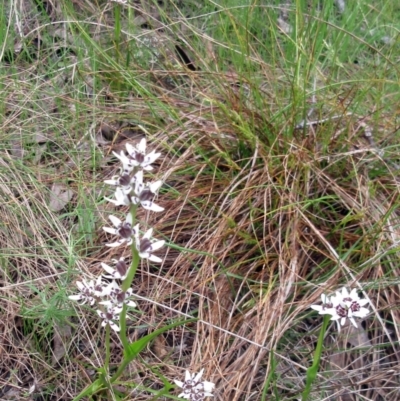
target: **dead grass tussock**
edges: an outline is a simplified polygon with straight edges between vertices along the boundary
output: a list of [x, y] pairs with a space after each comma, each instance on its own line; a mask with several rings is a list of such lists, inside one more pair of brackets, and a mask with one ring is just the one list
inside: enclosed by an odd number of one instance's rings
[[[386, 199], [379, 190], [372, 192], [367, 186], [380, 185], [368, 177], [362, 169], [364, 155], [339, 152], [334, 156], [343, 162], [339, 169], [322, 154], [306, 148], [303, 143], [295, 140], [285, 152], [271, 157], [271, 149], [259, 142], [252, 150], [252, 155], [245, 160], [240, 160], [236, 147], [224, 139], [214, 137], [208, 130], [192, 132], [190, 151], [186, 151], [186, 130], [175, 141], [173, 147], [183, 150], [177, 159], [165, 160], [160, 170], [168, 170], [167, 185], [172, 178], [171, 190], [159, 197], [167, 212], [148, 221], [175, 244], [181, 245], [195, 252], [168, 250], [162, 267], [158, 270], [142, 268], [136, 293], [149, 299], [176, 309], [178, 313], [196, 309], [200, 319], [189, 339], [174, 338], [171, 349], [186, 349], [174, 363], [195, 369], [205, 365], [213, 380], [218, 381], [219, 397], [237, 399], [256, 399], [271, 367], [270, 351], [275, 350], [279, 372], [285, 379], [277, 379], [276, 385], [284, 395], [301, 391], [304, 370], [312, 353], [320, 319], [306, 317], [310, 304], [318, 302], [321, 292], [332, 291], [343, 285], [361, 285], [369, 294], [377, 313], [368, 318], [360, 331], [345, 327], [341, 335], [329, 337], [320, 380], [325, 396], [339, 395], [347, 399], [353, 394], [366, 394], [375, 399], [396, 399], [396, 375], [393, 370], [397, 363], [396, 308], [388, 308], [396, 303], [392, 285], [396, 282], [395, 255], [390, 252], [398, 243], [392, 238], [396, 227], [386, 221], [397, 221], [398, 217], [391, 199]], [[159, 133], [159, 141], [170, 141], [182, 127]], [[389, 370], [387, 378], [383, 380], [380, 365]], [[165, 316], [165, 311], [157, 307], [158, 316], [155, 321]], [[218, 126], [217, 112], [209, 125]], [[146, 320], [154, 315], [149, 305]], [[244, 166], [241, 170], [231, 167], [240, 164]], [[233, 160], [227, 163], [227, 153]], [[365, 146], [361, 139], [357, 146]]]
[[[167, 249], [162, 267], [142, 266], [134, 286], [136, 294], [148, 300], [140, 302], [141, 315], [132, 319], [132, 339], [184, 313], [195, 313], [201, 321], [176, 330], [156, 342], [145, 358], [158, 366], [171, 379], [183, 373], [178, 367], [196, 369], [206, 366], [207, 377], [217, 383], [217, 398], [240, 400], [258, 399], [266, 378], [272, 369], [271, 354], [273, 349], [277, 364], [276, 387], [281, 394], [293, 395], [301, 391], [305, 369], [309, 364], [321, 319], [309, 313], [309, 305], [318, 302], [321, 292], [332, 291], [349, 282], [366, 289], [380, 317], [372, 313], [359, 333], [346, 326], [340, 336], [328, 336], [319, 381], [325, 397], [343, 396], [347, 400], [353, 394], [363, 394], [374, 399], [396, 399], [397, 367], [397, 272], [396, 268], [397, 220], [396, 197], [381, 180], [368, 178], [363, 158], [379, 160], [379, 156], [369, 152], [334, 151], [334, 143], [329, 156], [316, 150], [320, 145], [295, 138], [286, 149], [280, 147], [281, 140], [272, 148], [257, 140], [254, 144], [246, 142], [247, 154], [243, 158], [236, 142], [216, 134], [222, 124], [225, 132], [235, 133], [236, 128], [226, 121], [224, 110], [214, 106], [212, 114], [201, 114], [202, 125], [191, 130], [186, 124], [171, 124], [152, 136], [151, 142], [169, 151], [159, 167], [166, 184], [159, 201], [167, 210], [160, 216], [141, 216], [175, 247]], [[14, 365], [18, 357], [27, 366], [36, 366], [29, 341], [23, 347], [24, 360], [20, 358], [15, 333], [21, 299], [32, 307], [37, 304], [37, 291], [45, 287], [49, 292], [61, 275], [56, 265], [65, 265], [65, 251], [60, 253], [60, 247], [68, 248], [69, 228], [64, 226], [57, 215], [47, 209], [42, 187], [33, 189], [27, 174], [2, 163], [8, 172], [3, 177], [3, 217], [7, 231], [2, 237], [2, 249], [11, 250], [2, 280], [7, 297], [3, 310], [7, 327], [3, 329], [8, 357]], [[80, 307], [77, 329], [66, 341], [68, 360], [64, 359], [63, 369], [70, 372], [66, 383], [59, 375], [60, 387], [70, 394], [75, 392], [70, 384], [82, 381], [81, 368], [77, 372], [74, 360], [99, 364], [103, 356], [96, 318]], [[77, 258], [78, 268], [91, 276], [101, 273], [100, 262], [117, 256], [114, 250], [102, 249], [85, 262]], [[158, 379], [152, 376], [144, 362], [137, 361], [133, 368], [138, 382], [157, 388]], [[105, 204], [97, 230], [114, 210]], [[27, 249], [35, 246], [39, 251], [24, 255], [21, 244]], [[95, 241], [100, 246], [107, 240], [101, 233]], [[101, 174], [108, 177], [114, 173], [106, 166]], [[48, 245], [53, 237], [60, 241], [56, 248]], [[40, 368], [54, 374], [55, 367]], [[120, 351], [115, 342], [116, 363]], [[51, 348], [51, 335], [45, 348]], [[357, 146], [367, 146], [359, 139]], [[90, 380], [90, 369], [85, 375]]]
[[[190, 248], [204, 251], [219, 258], [205, 257], [196, 276], [190, 278], [180, 277], [179, 272], [190, 272], [194, 268], [179, 257], [168, 270], [180, 269], [171, 275], [187, 284], [186, 292], [203, 287], [199, 301], [199, 315], [204, 322], [198, 325], [193, 355], [214, 364], [216, 371], [225, 372], [221, 380], [231, 398], [240, 399], [261, 385], [265, 376], [258, 377], [254, 372], [265, 372], [268, 367], [268, 353], [260, 347], [247, 342], [249, 340], [263, 346], [268, 350], [275, 349], [278, 356], [285, 357], [286, 369], [295, 369], [288, 361], [300, 360], [302, 366], [307, 366], [308, 355], [313, 349], [310, 336], [306, 333], [316, 329], [315, 320], [301, 336], [296, 332], [309, 305], [316, 302], [320, 293], [348, 283], [359, 284], [366, 288], [380, 316], [385, 309], [379, 305], [379, 298], [384, 296], [387, 276], [397, 275], [382, 262], [392, 258], [387, 247], [396, 246], [396, 242], [381, 241], [387, 234], [382, 229], [382, 217], [388, 212], [394, 220], [398, 218], [388, 202], [383, 202], [377, 211], [377, 202], [365, 186], [374, 184], [356, 167], [363, 162], [362, 158], [346, 161], [339, 171], [321, 163], [320, 155], [310, 152], [297, 143], [283, 156], [275, 158], [280, 162], [271, 175], [271, 163], [269, 154], [261, 149], [255, 158], [259, 162], [238, 173], [232, 169], [212, 178], [212, 188], [222, 188], [221, 193], [206, 196], [207, 202], [196, 211], [190, 204], [199, 200], [198, 195], [193, 201], [191, 196], [197, 183], [196, 179], [187, 183], [187, 190], [180, 189], [185, 203], [181, 207], [178, 199], [173, 200], [179, 209], [190, 210], [191, 220], [201, 233], [198, 241], [191, 237]], [[340, 348], [341, 356], [351, 360], [354, 353], [363, 345], [363, 355], [357, 357], [358, 367], [352, 362], [332, 364], [328, 351], [324, 376], [334, 392], [335, 377], [343, 378], [344, 371], [359, 369], [357, 374], [346, 378], [348, 385], [343, 386], [343, 379], [339, 390], [345, 393], [370, 393], [378, 382], [366, 380], [366, 367], [376, 368], [375, 364], [367, 362], [370, 355], [380, 354], [377, 360], [396, 365], [397, 337], [393, 332], [396, 310], [391, 310], [392, 316], [389, 320], [369, 318], [356, 341], [347, 339]], [[378, 352], [376, 338], [370, 335], [374, 326], [385, 339]], [[193, 231], [193, 225], [179, 219], [179, 232]], [[389, 387], [379, 391], [394, 400], [398, 394]], [[294, 333], [300, 343], [282, 346]], [[299, 391], [301, 380], [292, 382], [292, 391]], [[339, 344], [338, 340], [332, 343], [332, 354]], [[329, 377], [330, 369], [342, 371]], [[214, 325], [228, 331], [220, 333]], [[376, 253], [381, 254], [380, 260], [375, 260]], [[346, 327], [343, 336], [352, 330]], [[381, 233], [376, 237], [377, 226]], [[203, 188], [201, 179], [197, 184]], [[211, 205], [212, 215], [207, 209]]]

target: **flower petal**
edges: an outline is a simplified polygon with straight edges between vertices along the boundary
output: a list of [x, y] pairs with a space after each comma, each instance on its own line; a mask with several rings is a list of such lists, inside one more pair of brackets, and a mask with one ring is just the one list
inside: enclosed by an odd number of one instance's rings
[[118, 217], [111, 215], [110, 214], [109, 218], [111, 222], [112, 222], [115, 227], [121, 226], [122, 222]]
[[137, 146], [137, 150], [142, 153], [145, 153], [146, 151], [146, 139], [144, 138], [143, 137]]
[[153, 183], [149, 184], [149, 189], [150, 187], [151, 192], [155, 193], [160, 189], [163, 184], [163, 181], [159, 180]]
[[74, 295], [68, 296], [68, 299], [76, 301], [82, 300], [84, 297], [80, 294], [76, 295]]
[[140, 201], [141, 204], [144, 209], [149, 210], [155, 212], [161, 212], [165, 210], [164, 208], [158, 205], [157, 205], [151, 201]]
[[150, 228], [150, 229], [146, 231], [147, 232], [143, 235], [142, 239], [150, 239], [152, 235], [153, 231], [153, 228]]
[[151, 244], [151, 251], [155, 251], [159, 249], [164, 246], [165, 242], [165, 240], [160, 240], [158, 241], [157, 241]]
[[101, 265], [102, 266], [104, 270], [106, 270], [107, 273], [112, 274], [115, 270], [115, 269], [108, 265], [102, 262]]
[[108, 233], [115, 235], [119, 232], [114, 228], [107, 227], [103, 227], [103, 230]]
[[178, 387], [182, 388], [184, 384], [182, 381], [174, 380], [174, 382]]
[[149, 255], [151, 256], [147, 257], [148, 260], [155, 263], [162, 263], [162, 259], [154, 255]]
[[115, 323], [113, 321], [109, 321], [108, 323], [112, 329], [116, 332], [119, 332], [120, 331], [120, 327]]
[[201, 369], [199, 373], [195, 376], [193, 380], [196, 382], [199, 382], [203, 374], [204, 370], [204, 369], [205, 368]]
[[127, 245], [130, 245], [131, 242], [127, 241], [125, 241], [122, 239], [120, 240], [112, 243], [104, 244], [108, 247], [112, 247], [111, 248], [120, 246], [121, 245], [125, 242], [127, 242]]

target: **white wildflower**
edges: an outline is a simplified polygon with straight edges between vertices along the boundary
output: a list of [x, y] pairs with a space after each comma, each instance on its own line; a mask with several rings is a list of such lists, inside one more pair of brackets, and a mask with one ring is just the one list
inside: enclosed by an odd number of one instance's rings
[[[157, 263], [161, 263], [162, 259], [154, 255], [153, 256], [153, 252], [161, 248], [165, 244], [165, 240], [161, 240], [153, 242], [151, 240], [153, 229], [149, 229], [143, 236], [140, 240], [138, 233], [135, 237], [136, 247], [139, 253], [139, 257], [143, 259], [148, 259], [153, 262]], [[139, 232], [139, 223], [134, 228], [135, 232], [137, 233]]]
[[109, 325], [114, 331], [119, 332], [121, 328], [113, 321], [118, 321], [119, 319], [119, 315], [122, 310], [122, 307], [114, 306], [116, 305], [110, 304], [112, 305], [108, 305], [106, 311], [97, 310], [98, 315], [99, 315], [102, 320], [102, 327], [106, 327], [104, 326]]
[[151, 165], [162, 153], [156, 153], [153, 149], [153, 151], [146, 155], [146, 139], [144, 138], [134, 147], [128, 143], [126, 145], [127, 152], [130, 160], [131, 165], [134, 167], [139, 167], [145, 170], [149, 171], [153, 169]]
[[132, 176], [130, 174], [123, 171], [121, 175], [115, 176], [110, 180], [106, 180], [104, 181], [106, 184], [116, 186], [122, 190], [127, 194], [129, 194], [133, 188], [133, 184], [135, 183], [137, 178], [136, 174]]
[[162, 184], [161, 180], [149, 184], [143, 185], [143, 171], [139, 171], [136, 175], [136, 180], [135, 184], [134, 195], [132, 198], [132, 203], [136, 204], [140, 203], [142, 207], [148, 210], [156, 212], [160, 212], [164, 210], [164, 208], [154, 203], [153, 200], [156, 195], [157, 191], [161, 188]]
[[331, 297], [331, 302], [333, 303], [336, 313], [332, 318], [332, 320], [337, 320], [339, 328], [345, 324], [347, 317], [353, 325], [353, 326], [357, 327], [357, 324], [354, 318], [356, 317], [363, 318], [367, 316], [369, 311], [365, 306], [370, 302], [366, 299], [361, 299], [357, 293], [357, 289], [354, 289], [349, 293], [347, 289], [344, 286], [341, 291], [337, 291], [335, 295]]
[[125, 304], [130, 307], [135, 307], [137, 306], [135, 302], [130, 299], [133, 295], [133, 291], [131, 287], [127, 291], [123, 292], [121, 288], [114, 280], [111, 285], [111, 287], [109, 295], [110, 299], [108, 301], [104, 301], [100, 302], [101, 304], [109, 306], [112, 305], [122, 308], [123, 304]]
[[89, 303], [89, 305], [93, 305], [98, 299], [106, 295], [108, 290], [106, 284], [102, 282], [102, 277], [100, 276], [96, 281], [92, 280], [88, 281], [83, 280], [76, 283], [80, 293], [76, 295], [72, 295], [68, 297], [71, 300], [82, 301], [81, 304]]
[[361, 299], [357, 293], [357, 289], [353, 289], [350, 293], [344, 286], [343, 288], [330, 297], [330, 298], [323, 293], [321, 297], [322, 301], [322, 305], [312, 305], [311, 308], [318, 311], [320, 315], [327, 314], [331, 315], [331, 320], [337, 321], [339, 331], [341, 326], [343, 326], [348, 318], [353, 325], [357, 328], [357, 324], [354, 317], [363, 318], [367, 316], [370, 311], [364, 307], [369, 301], [366, 299]]
[[125, 263], [123, 256], [118, 261], [114, 259], [112, 260], [115, 264], [115, 268], [113, 268], [105, 263], [101, 263], [101, 264], [103, 268], [108, 274], [109, 275], [104, 275], [104, 277], [108, 278], [124, 280], [127, 276], [129, 270], [129, 266]]
[[185, 382], [174, 380], [175, 384], [183, 390], [178, 396], [178, 397], [187, 399], [191, 401], [199, 401], [204, 400], [205, 397], [209, 396], [213, 396], [212, 392], [216, 384], [206, 381], [200, 381], [201, 378], [204, 371], [204, 368], [197, 374], [192, 374], [188, 371], [185, 372]]
[[127, 206], [132, 204], [132, 197], [121, 188], [117, 188], [115, 192], [115, 199], [112, 199], [105, 197], [106, 200], [112, 203], [116, 206]]
[[130, 245], [133, 241], [133, 235], [137, 234], [132, 226], [132, 216], [129, 212], [124, 223], [118, 218], [114, 216], [110, 215], [109, 218], [113, 224], [115, 228], [103, 227], [103, 230], [110, 234], [117, 235], [120, 237], [118, 241], [111, 243], [105, 245], [112, 247], [116, 247], [122, 244], [126, 243], [126, 245]]
[[323, 315], [324, 314], [332, 314], [334, 313], [333, 308], [334, 310], [333, 305], [330, 301], [329, 297], [327, 295], [323, 294], [321, 294], [321, 298], [322, 304], [320, 305], [311, 305], [311, 308], [319, 312], [319, 314]]
[[115, 156], [119, 159], [122, 164], [122, 170], [123, 174], [130, 174], [133, 170], [134, 167], [131, 162], [129, 158], [125, 155], [123, 151], [120, 151], [120, 154], [113, 152], [114, 156]]

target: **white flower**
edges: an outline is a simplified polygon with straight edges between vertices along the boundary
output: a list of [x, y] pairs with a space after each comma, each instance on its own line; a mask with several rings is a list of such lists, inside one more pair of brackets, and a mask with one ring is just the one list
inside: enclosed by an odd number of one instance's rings
[[122, 310], [122, 307], [119, 307], [111, 304], [107, 306], [107, 308], [106, 312], [100, 311], [102, 310], [97, 310], [97, 312], [101, 319], [103, 320], [101, 325], [104, 327], [108, 324], [114, 331], [118, 332], [120, 331], [120, 327], [113, 321], [115, 320], [119, 321], [119, 315]]
[[105, 197], [106, 200], [112, 203], [117, 206], [127, 206], [133, 203], [131, 202], [132, 197], [121, 188], [117, 188], [115, 192], [115, 199], [112, 199]]
[[321, 297], [322, 301], [322, 305], [312, 305], [311, 308], [318, 311], [321, 314], [328, 314], [332, 316], [331, 319], [337, 321], [338, 329], [345, 324], [347, 317], [356, 328], [357, 324], [354, 318], [356, 317], [363, 318], [367, 316], [370, 311], [364, 307], [369, 301], [366, 299], [361, 299], [357, 293], [357, 289], [354, 289], [349, 293], [347, 289], [344, 287], [329, 298], [324, 293]]
[[114, 259], [112, 260], [116, 265], [115, 269], [108, 265], [104, 263], [100, 263], [105, 271], [110, 274], [103, 276], [108, 278], [124, 280], [127, 276], [129, 268], [129, 267], [125, 262], [123, 257], [121, 257], [118, 261]]
[[132, 196], [129, 194], [133, 191], [133, 186], [139, 179], [142, 186], [143, 178], [143, 174], [141, 171], [141, 174], [137, 173], [131, 177], [129, 174], [125, 173], [120, 176], [113, 177], [113, 179], [104, 181], [106, 183], [112, 185], [117, 186], [115, 193], [115, 199], [112, 199], [105, 197], [106, 200], [113, 203], [117, 206], [121, 206], [123, 205], [127, 206], [132, 204]]
[[129, 194], [133, 188], [133, 185], [137, 179], [136, 174], [132, 176], [130, 176], [130, 174], [123, 171], [121, 175], [112, 177], [112, 179], [110, 180], [105, 180], [104, 182], [109, 185], [117, 186], [117, 187], [122, 189], [126, 194]]
[[79, 282], [81, 281], [77, 281], [77, 286], [80, 292], [80, 294], [74, 295], [67, 297], [71, 300], [82, 301], [82, 305], [86, 303], [87, 302], [91, 305], [95, 304], [95, 300], [92, 287], [90, 284], [85, 281]]
[[185, 372], [185, 381], [183, 382], [174, 379], [175, 384], [183, 390], [178, 396], [178, 397], [187, 399], [193, 401], [199, 401], [203, 399], [208, 396], [213, 396], [212, 392], [216, 384], [206, 381], [200, 381], [201, 378], [204, 371], [204, 368], [197, 374], [192, 374], [188, 371]]
[[99, 276], [96, 281], [96, 282], [91, 281], [91, 285], [93, 285], [93, 292], [96, 297], [102, 297], [106, 295], [107, 295], [107, 283], [103, 282], [101, 276]]
[[122, 5], [126, 5], [127, 4], [127, 0], [109, 0], [112, 2], [117, 3]]
[[319, 312], [319, 314], [323, 315], [324, 314], [331, 314], [335, 313], [331, 310], [335, 308], [333, 308], [333, 304], [330, 301], [328, 296], [324, 294], [321, 294], [321, 298], [322, 304], [320, 305], [311, 305], [311, 308]]
[[340, 290], [336, 292], [336, 295], [331, 297], [331, 301], [335, 308], [336, 313], [331, 320], [337, 320], [339, 328], [345, 324], [347, 317], [353, 325], [357, 328], [357, 324], [354, 317], [364, 318], [368, 315], [369, 311], [365, 306], [370, 302], [366, 299], [361, 299], [357, 293], [357, 289], [354, 289], [349, 293], [347, 289], [343, 287], [340, 293]]
[[150, 171], [154, 168], [150, 165], [162, 154], [160, 153], [156, 153], [153, 149], [153, 151], [146, 155], [146, 139], [144, 138], [134, 147], [128, 143], [126, 144], [126, 148], [129, 156], [131, 165], [135, 167], [140, 167], [144, 170]]
[[92, 305], [100, 298], [107, 294], [107, 289], [106, 284], [102, 282], [102, 277], [100, 276], [96, 281], [92, 280], [88, 282], [83, 279], [81, 283], [79, 280], [76, 284], [81, 294], [73, 295], [67, 297], [71, 300], [82, 301], [82, 305], [87, 302]]
[[129, 212], [124, 223], [118, 218], [114, 216], [110, 215], [109, 218], [113, 224], [115, 228], [103, 227], [103, 230], [110, 234], [117, 235], [121, 238], [118, 241], [111, 243], [105, 245], [111, 247], [116, 247], [126, 242], [126, 245], [130, 245], [133, 241], [132, 237], [137, 234], [132, 226], [132, 216]]
[[112, 305], [122, 308], [123, 304], [125, 304], [128, 306], [132, 307], [136, 307], [137, 306], [135, 302], [129, 299], [133, 296], [133, 291], [131, 287], [127, 291], [123, 292], [121, 288], [114, 280], [111, 285], [111, 288], [109, 293], [110, 299], [111, 300], [99, 302], [101, 304], [109, 306]]
[[[135, 236], [136, 247], [139, 253], [139, 257], [143, 259], [148, 259], [153, 262], [157, 263], [161, 263], [162, 259], [154, 255], [153, 256], [153, 252], [161, 248], [165, 244], [165, 240], [154, 241], [156, 242], [151, 242], [151, 238], [153, 229], [149, 229], [143, 236], [141, 240], [137, 234]], [[139, 223], [134, 227], [135, 233], [139, 233]]]
[[160, 212], [164, 210], [164, 208], [154, 203], [153, 204], [153, 200], [156, 195], [157, 191], [161, 188], [162, 184], [161, 180], [149, 184], [143, 185], [143, 171], [139, 171], [136, 175], [136, 180], [135, 184], [134, 195], [132, 198], [132, 203], [137, 204], [141, 204], [143, 208], [152, 211], [156, 212]]
[[125, 155], [123, 151], [120, 151], [120, 154], [113, 152], [114, 156], [115, 156], [121, 161], [122, 165], [122, 170], [124, 174], [128, 174], [131, 173], [134, 167], [131, 162], [129, 158]]

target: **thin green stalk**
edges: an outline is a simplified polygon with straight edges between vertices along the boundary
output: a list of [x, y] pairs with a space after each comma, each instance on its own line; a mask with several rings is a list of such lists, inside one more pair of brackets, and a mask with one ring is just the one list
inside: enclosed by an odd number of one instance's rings
[[329, 324], [331, 317], [330, 315], [325, 315], [319, 336], [317, 345], [315, 350], [313, 364], [307, 369], [306, 376], [306, 385], [304, 390], [302, 394], [302, 401], [307, 401], [311, 391], [312, 385], [316, 378], [319, 368], [323, 347], [323, 343], [325, 335], [326, 330]]
[[[123, 282], [121, 287], [123, 291], [127, 291], [131, 286], [136, 273], [137, 268], [139, 264], [140, 259], [138, 250], [136, 248], [135, 241], [133, 241], [131, 246], [132, 260], [130, 268], [127, 276]], [[136, 219], [136, 217], [137, 205], [132, 205], [130, 211], [132, 218], [133, 224], [135, 223]]]
[[270, 362], [271, 360], [270, 367], [270, 372], [266, 380], [261, 396], [261, 401], [265, 401], [267, 396], [267, 392], [272, 381], [272, 380], [276, 379], [276, 369], [277, 363], [276, 359], [274, 355], [274, 350], [271, 350], [270, 355]]
[[[119, 4], [115, 4], [114, 11], [114, 36], [115, 56], [115, 60], [119, 68], [120, 65], [121, 51], [120, 45], [121, 43], [121, 7], [123, 7]], [[119, 94], [121, 91], [121, 79], [118, 78], [117, 83], [117, 90]]]
[[114, 383], [119, 377], [123, 372], [125, 370], [126, 366], [128, 366], [131, 361], [131, 359], [124, 356], [124, 358], [117, 370], [114, 374], [110, 380], [111, 383]]
[[116, 61], [119, 62], [120, 50], [121, 29], [121, 5], [117, 4], [115, 4], [114, 11], [114, 40], [116, 55]]
[[106, 355], [105, 359], [104, 368], [106, 372], [109, 370], [109, 365], [111, 352], [110, 351], [110, 326], [111, 325], [107, 324], [106, 329], [106, 336], [105, 341], [106, 351]]
[[102, 383], [103, 387], [106, 388], [110, 388], [110, 383], [108, 379], [109, 375], [109, 371], [110, 355], [111, 355], [110, 348], [110, 325], [106, 325], [106, 336], [105, 340], [106, 354], [104, 364], [98, 371], [99, 375], [100, 383]]
[[129, 347], [129, 343], [126, 332], [126, 320], [127, 308], [125, 304], [124, 303], [120, 316], [119, 323], [120, 329], [119, 336], [122, 343], [124, 349], [128, 349], [126, 348]]
[[[128, 274], [121, 286], [122, 291], [126, 292], [131, 286], [137, 270], [140, 260], [139, 253], [136, 247], [134, 240], [131, 246], [132, 258], [131, 265], [129, 269]], [[120, 330], [119, 335], [125, 351], [129, 346], [129, 342], [127, 337], [126, 322], [127, 308], [125, 304], [123, 306], [123, 310], [121, 311], [119, 323], [120, 323]], [[132, 217], [133, 225], [136, 220], [137, 205], [132, 205], [130, 211]]]

